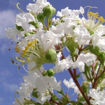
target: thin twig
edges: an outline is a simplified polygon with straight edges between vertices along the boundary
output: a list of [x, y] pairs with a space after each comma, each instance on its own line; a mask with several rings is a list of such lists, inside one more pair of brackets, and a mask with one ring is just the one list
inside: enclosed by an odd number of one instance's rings
[[82, 95], [86, 101], [88, 105], [92, 105], [91, 104], [88, 97], [84, 94], [84, 92], [76, 78], [71, 70], [72, 69], [68, 69], [69, 72], [74, 81], [76, 85], [80, 91]]

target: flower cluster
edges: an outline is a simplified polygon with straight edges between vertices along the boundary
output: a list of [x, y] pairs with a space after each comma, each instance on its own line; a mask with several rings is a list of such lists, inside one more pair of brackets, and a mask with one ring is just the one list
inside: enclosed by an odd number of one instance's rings
[[[21, 65], [27, 64], [28, 66], [27, 75], [23, 77], [24, 81], [16, 93], [20, 97], [16, 96], [16, 102], [14, 102], [14, 105], [69, 105], [67, 104], [74, 105], [105, 105], [105, 97], [104, 99], [105, 92], [104, 88], [105, 88], [105, 34], [105, 24], [104, 26], [105, 19], [97, 13], [92, 12], [88, 10], [87, 17], [85, 17], [85, 11], [83, 7], [78, 10], [72, 10], [67, 7], [57, 12], [55, 19], [52, 17], [56, 14], [56, 9], [46, 0], [38, 0], [34, 3], [29, 3], [27, 6], [27, 12], [22, 12], [16, 16], [16, 27], [12, 28], [9, 28], [6, 30], [8, 38], [10, 38], [16, 43], [15, 50], [17, 53], [16, 60], [21, 63]], [[71, 101], [69, 94], [64, 93], [61, 87], [61, 82], [56, 80], [55, 76], [53, 75], [59, 72], [64, 72], [62, 71], [67, 70], [71, 77], [69, 81], [64, 78], [63, 84], [68, 88], [73, 88], [78, 97], [76, 101]], [[48, 70], [46, 70], [42, 65], [47, 63], [54, 64], [54, 67]], [[64, 47], [69, 53], [68, 57], [63, 53]], [[83, 80], [81, 86], [77, 79], [83, 77]], [[57, 94], [54, 94], [56, 90]], [[79, 69], [79, 73], [77, 72]]]

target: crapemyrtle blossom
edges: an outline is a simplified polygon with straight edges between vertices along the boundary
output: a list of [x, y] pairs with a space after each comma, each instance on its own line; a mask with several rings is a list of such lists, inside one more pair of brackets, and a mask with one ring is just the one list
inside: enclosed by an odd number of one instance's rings
[[[12, 105], [105, 105], [105, 27], [104, 22], [105, 24], [105, 19], [97, 13], [90, 11], [92, 7], [88, 7], [89, 9], [87, 13], [85, 13], [85, 8], [81, 7], [77, 10], [72, 10], [67, 7], [56, 13], [56, 9], [46, 0], [36, 0], [36, 2], [27, 4], [26, 11], [16, 15], [16, 22], [15, 27], [6, 29], [7, 37], [11, 39], [15, 44], [16, 57], [10, 60], [20, 66], [20, 64], [27, 73], [27, 75], [23, 76], [23, 83], [21, 83], [20, 87], [17, 91], [15, 96], [16, 100]], [[59, 74], [59, 72], [64, 72], [64, 70], [70, 74], [70, 78], [68, 81], [65, 77], [62, 81], [57, 81], [55, 74]], [[71, 99], [72, 94], [69, 94], [68, 91], [72, 91], [69, 89], [72, 88], [77, 96], [77, 98], [75, 101]], [[54, 66], [48, 70], [44, 68], [44, 64], [53, 64]], [[68, 89], [66, 93], [62, 87], [63, 83]], [[69, 55], [66, 56], [64, 53], [64, 47], [68, 51]], [[80, 84], [79, 79], [83, 78]], [[25, 66], [28, 66], [26, 71]]]

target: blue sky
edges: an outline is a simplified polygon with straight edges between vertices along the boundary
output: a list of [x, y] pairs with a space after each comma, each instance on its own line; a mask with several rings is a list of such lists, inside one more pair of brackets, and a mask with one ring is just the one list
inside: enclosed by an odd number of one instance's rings
[[[24, 71], [22, 70], [17, 70], [17, 66], [16, 66], [12, 64], [11, 65], [10, 58], [14, 56], [15, 54], [13, 50], [10, 53], [8, 50], [9, 47], [12, 47], [9, 40], [5, 37], [5, 28], [13, 26], [13, 25], [15, 22], [15, 17], [18, 12], [19, 14], [19, 12], [16, 7], [16, 3], [19, 2], [22, 4], [20, 6], [24, 11], [26, 6], [29, 2], [32, 2], [32, 0], [0, 0], [0, 105], [12, 105], [12, 103], [14, 100], [14, 96], [16, 89], [18, 89], [19, 86], [22, 81], [22, 76], [24, 75]], [[105, 0], [49, 0], [56, 9], [59, 10], [66, 7], [67, 6], [72, 9], [79, 9], [80, 6], [96, 6], [99, 8], [95, 11], [99, 12], [99, 14], [105, 17]], [[63, 78], [65, 78], [69, 79], [69, 74], [68, 76], [67, 72], [62, 73], [64, 74], [60, 73], [59, 76], [57, 74], [57, 79], [59, 80], [63, 80]], [[64, 85], [63, 88], [65, 89]]]

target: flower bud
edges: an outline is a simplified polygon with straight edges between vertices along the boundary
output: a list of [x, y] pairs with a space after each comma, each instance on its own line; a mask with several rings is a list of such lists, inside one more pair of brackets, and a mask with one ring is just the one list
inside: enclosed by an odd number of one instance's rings
[[53, 49], [49, 49], [45, 56], [48, 61], [51, 62], [55, 62], [57, 57], [56, 51]]
[[47, 76], [47, 74], [48, 76], [47, 71], [43, 71], [42, 74], [43, 76]]
[[55, 8], [49, 5], [47, 6], [44, 8], [43, 7], [43, 12], [44, 16], [47, 16], [45, 17], [50, 18], [55, 14], [56, 10]]
[[53, 69], [49, 69], [47, 72], [48, 76], [50, 77], [54, 75], [54, 73]]

